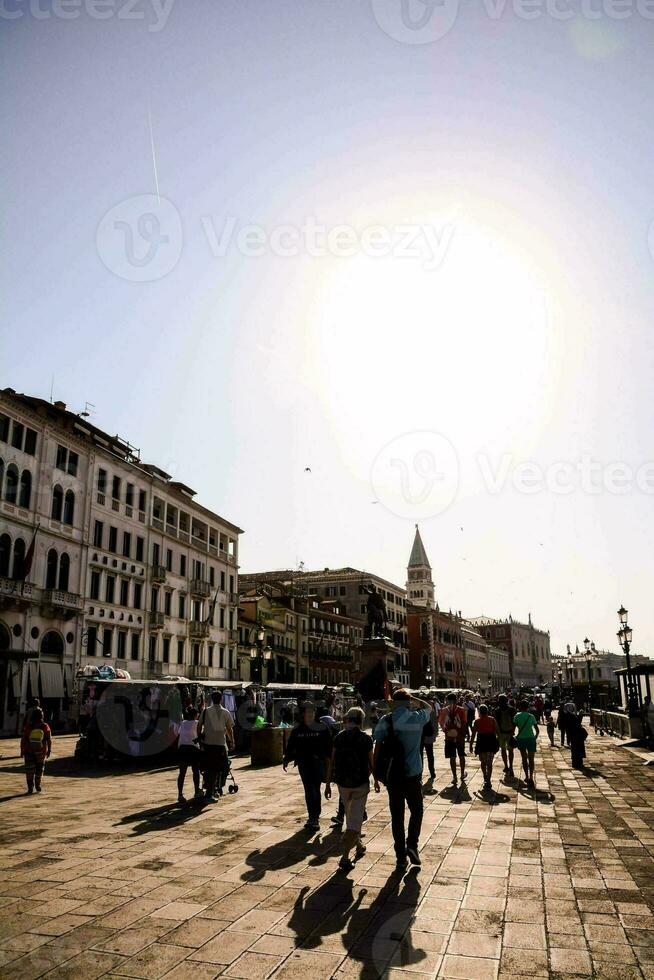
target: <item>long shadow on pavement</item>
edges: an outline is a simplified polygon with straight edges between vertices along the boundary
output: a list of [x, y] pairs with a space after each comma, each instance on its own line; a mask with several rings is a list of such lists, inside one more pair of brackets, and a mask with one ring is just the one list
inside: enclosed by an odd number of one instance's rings
[[303, 858], [313, 855], [309, 863], [313, 866], [325, 863], [329, 854], [342, 839], [340, 831], [334, 830], [325, 835], [311, 835], [306, 830], [302, 830], [264, 849], [254, 849], [245, 858], [245, 863], [250, 868], [241, 875], [242, 880], [250, 883], [263, 880], [267, 870], [280, 870], [294, 865]]
[[320, 949], [324, 944], [330, 949], [329, 937], [341, 935], [350, 961], [360, 962], [360, 977], [373, 979], [384, 975], [390, 964], [399, 969], [421, 969], [417, 965], [427, 959], [427, 951], [414, 946], [411, 930], [420, 893], [420, 885], [416, 869], [412, 869], [405, 875], [401, 872], [393, 872], [384, 886], [370, 904], [364, 904], [368, 893], [366, 887], [359, 887], [356, 896], [354, 882], [338, 871], [307, 897], [309, 889], [305, 887], [298, 897], [288, 923], [289, 928], [295, 933], [295, 946], [304, 949]]

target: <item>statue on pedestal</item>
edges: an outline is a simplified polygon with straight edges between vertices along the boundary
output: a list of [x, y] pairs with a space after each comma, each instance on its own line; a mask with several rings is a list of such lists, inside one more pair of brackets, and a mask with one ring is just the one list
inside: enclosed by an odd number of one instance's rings
[[387, 626], [388, 619], [385, 601], [374, 585], [365, 587], [368, 595], [367, 608], [367, 634], [369, 639], [380, 638], [384, 638]]

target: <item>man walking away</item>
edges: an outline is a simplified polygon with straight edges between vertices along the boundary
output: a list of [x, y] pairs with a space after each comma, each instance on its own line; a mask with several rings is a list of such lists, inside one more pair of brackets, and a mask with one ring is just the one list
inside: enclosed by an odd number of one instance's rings
[[501, 694], [498, 698], [498, 708], [495, 710], [494, 715], [498, 728], [498, 739], [504, 767], [504, 772], [512, 778], [514, 777], [513, 763], [514, 761], [514, 748], [511, 742], [514, 730], [513, 718], [515, 713], [509, 706], [508, 698], [505, 694]]
[[467, 707], [457, 705], [457, 697], [455, 693], [449, 693], [447, 697], [447, 705], [442, 709], [439, 721], [445, 737], [445, 758], [449, 759], [452, 771], [452, 784], [457, 785], [457, 755], [459, 759], [461, 771], [461, 781], [465, 781], [465, 753], [466, 735], [468, 728], [468, 714]]
[[230, 712], [222, 706], [222, 692], [213, 692], [211, 696], [212, 704], [201, 712], [198, 724], [198, 736], [203, 749], [205, 770], [205, 793], [206, 799], [213, 802], [217, 799], [216, 792], [221, 796], [229, 768], [227, 748], [234, 746], [233, 724]]
[[[421, 862], [418, 853], [419, 838], [423, 814], [421, 739], [423, 729], [430, 717], [431, 707], [427, 702], [411, 697], [408, 691], [399, 688], [393, 695], [393, 710], [379, 721], [373, 735], [375, 746], [374, 759], [375, 773], [378, 778], [383, 777], [387, 787], [397, 865], [401, 868], [406, 866], [408, 859], [413, 865], [420, 866]], [[396, 757], [395, 752], [385, 774], [380, 774], [381, 762], [386, 759], [386, 749], [390, 743], [399, 749]], [[410, 814], [406, 839], [404, 821], [406, 803]]]
[[297, 765], [304, 788], [308, 819], [304, 825], [306, 830], [313, 832], [320, 830], [321, 798], [321, 785], [325, 780], [327, 765], [332, 753], [332, 738], [329, 730], [323, 723], [317, 722], [314, 703], [306, 702], [303, 706], [301, 721], [290, 733], [283, 761], [283, 768], [286, 773], [289, 762], [293, 762]]
[[[345, 727], [334, 739], [332, 755], [328, 766], [324, 794], [326, 799], [331, 799], [331, 784], [332, 778], [337, 784], [346, 823], [346, 829], [343, 838], [343, 852], [339, 867], [347, 871], [353, 868], [353, 862], [350, 858], [350, 852], [354, 847], [356, 859], [362, 857], [366, 849], [361, 842], [361, 833], [369, 787], [369, 778], [373, 770], [373, 742], [371, 736], [361, 730], [365, 720], [365, 711], [358, 707], [351, 707], [345, 717]], [[379, 781], [375, 779], [375, 792], [380, 792]]]

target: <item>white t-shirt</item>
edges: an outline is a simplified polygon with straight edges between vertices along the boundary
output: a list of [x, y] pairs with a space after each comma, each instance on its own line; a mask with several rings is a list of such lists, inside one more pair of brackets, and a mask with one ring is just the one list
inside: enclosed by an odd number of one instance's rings
[[232, 725], [231, 713], [220, 705], [213, 704], [204, 710], [201, 719], [204, 725], [203, 740], [209, 745], [226, 746], [226, 731], [227, 727]]
[[178, 746], [194, 746], [195, 744], [194, 740], [197, 736], [198, 720], [184, 720], [179, 724], [175, 725], [176, 732], [178, 735]]

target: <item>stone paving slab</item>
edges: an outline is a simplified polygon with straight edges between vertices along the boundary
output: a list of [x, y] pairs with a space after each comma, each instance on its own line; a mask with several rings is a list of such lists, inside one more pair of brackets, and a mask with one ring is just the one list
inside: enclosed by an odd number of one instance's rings
[[104, 977], [162, 980], [212, 980], [220, 975], [238, 980], [328, 980], [421, 980], [438, 977], [466, 980], [508, 980], [575, 977], [654, 980], [654, 769], [610, 738], [591, 735], [587, 743], [589, 768], [582, 774], [571, 769], [568, 750], [539, 743], [536, 792], [496, 771], [492, 793], [484, 795], [476, 759], [470, 759], [468, 786], [453, 790], [442, 758], [435, 783], [426, 783], [420, 870], [396, 873], [385, 793], [369, 797], [365, 855], [348, 876], [337, 870], [340, 834], [328, 824], [336, 803], [324, 805], [322, 833], [310, 836], [301, 828], [305, 819], [302, 789], [297, 775], [276, 769], [252, 769], [245, 759], [233, 764], [241, 791], [207, 807], [176, 808], [175, 770], [81, 771], [72, 760], [75, 738], [57, 738], [41, 796], [26, 797], [17, 740], [0, 742], [0, 977], [12, 980], [93, 980]]

